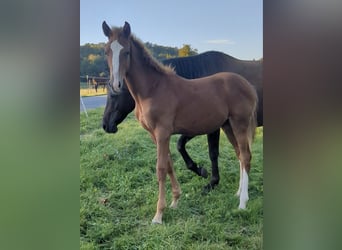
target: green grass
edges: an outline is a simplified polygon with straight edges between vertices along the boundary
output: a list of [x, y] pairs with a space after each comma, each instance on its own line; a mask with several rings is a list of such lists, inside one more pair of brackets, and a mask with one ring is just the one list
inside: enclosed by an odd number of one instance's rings
[[[158, 193], [158, 187], [155, 171], [156, 156], [155, 147], [146, 131], [141, 127], [132, 113], [119, 127], [119, 131], [115, 134], [106, 134], [101, 127], [103, 108], [88, 111], [88, 118], [81, 112], [80, 121], [80, 249], [87, 249], [262, 249], [263, 211], [263, 129], [258, 127], [253, 149], [252, 167], [250, 174], [249, 195], [250, 199], [245, 211], [237, 210], [239, 201], [235, 194], [237, 190], [239, 181], [239, 165], [231, 145], [221, 131], [219, 166], [221, 179], [218, 187], [205, 196], [201, 194], [202, 188], [208, 183], [209, 179], [203, 179], [187, 169], [176, 147], [178, 135], [172, 137], [170, 145], [171, 152], [177, 177], [182, 189], [182, 195], [177, 209], [166, 208], [163, 217], [163, 225], [152, 225], [151, 221], [155, 212]], [[194, 160], [211, 172], [206, 136], [198, 136], [188, 143], [187, 148]], [[171, 200], [171, 188], [168, 180], [167, 185], [167, 201], [169, 206]]]

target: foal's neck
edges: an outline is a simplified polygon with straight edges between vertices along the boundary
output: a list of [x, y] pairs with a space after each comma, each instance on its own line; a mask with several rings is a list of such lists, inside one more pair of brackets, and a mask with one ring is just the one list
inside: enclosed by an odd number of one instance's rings
[[150, 97], [152, 93], [158, 86], [160, 82], [160, 78], [164, 75], [146, 62], [143, 53], [139, 47], [138, 49], [132, 41], [131, 44], [131, 57], [130, 68], [128, 73], [126, 77], [127, 84], [130, 91], [136, 102], [144, 99]]

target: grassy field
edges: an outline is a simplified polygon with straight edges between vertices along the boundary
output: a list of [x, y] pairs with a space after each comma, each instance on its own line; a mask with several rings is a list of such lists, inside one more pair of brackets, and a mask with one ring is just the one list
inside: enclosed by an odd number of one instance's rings
[[82, 97], [89, 96], [94, 96], [107, 94], [107, 88], [103, 89], [103, 86], [98, 87], [97, 92], [96, 92], [94, 87], [92, 84], [89, 89], [89, 87], [86, 82], [80, 82], [80, 96], [84, 96]]
[[107, 94], [106, 88], [104, 91], [102, 88], [103, 87], [99, 88], [98, 89], [96, 93], [95, 89], [80, 89], [80, 95], [83, 97], [90, 96], [94, 96], [103, 95]]
[[[219, 249], [262, 249], [263, 241], [263, 129], [258, 127], [253, 149], [252, 167], [250, 172], [249, 199], [246, 211], [237, 210], [239, 201], [235, 194], [238, 188], [239, 176], [239, 165], [231, 145], [221, 131], [219, 166], [221, 179], [218, 187], [207, 195], [201, 195], [202, 189], [210, 180], [199, 177], [188, 170], [176, 148], [176, 142], [179, 136], [173, 136], [170, 145], [171, 152], [177, 177], [182, 189], [182, 195], [177, 209], [166, 208], [163, 218], [163, 225], [152, 225], [151, 221], [155, 213], [158, 191], [158, 187], [155, 171], [156, 156], [155, 147], [148, 134], [138, 123], [132, 113], [119, 127], [119, 131], [115, 134], [106, 134], [101, 127], [103, 108], [88, 111], [88, 119], [82, 112], [80, 119], [80, 249]], [[210, 165], [206, 136], [201, 136], [193, 139], [187, 146], [190, 155], [210, 172]], [[171, 188], [168, 180], [167, 191], [167, 203], [171, 203]]]

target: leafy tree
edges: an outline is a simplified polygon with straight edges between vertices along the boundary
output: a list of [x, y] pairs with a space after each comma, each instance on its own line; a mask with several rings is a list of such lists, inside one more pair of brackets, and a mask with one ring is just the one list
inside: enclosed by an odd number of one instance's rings
[[148, 42], [144, 44], [151, 52], [154, 57], [160, 61], [169, 58], [177, 57], [178, 53], [178, 48], [176, 47], [170, 47], [162, 46], [154, 44]]
[[88, 61], [93, 64], [94, 64], [94, 61], [98, 59], [100, 56], [101, 55], [89, 54], [88, 57]]
[[192, 50], [191, 45], [187, 44], [183, 44], [183, 47], [178, 50], [178, 57], [185, 57], [194, 55], [198, 54], [197, 49], [193, 49]]
[[80, 75], [82, 76], [86, 75], [93, 76], [100, 76], [100, 74], [103, 76], [108, 76], [108, 67], [106, 61], [106, 59], [104, 53], [104, 43], [95, 44], [91, 44], [87, 43], [88, 44], [82, 45], [80, 47]]

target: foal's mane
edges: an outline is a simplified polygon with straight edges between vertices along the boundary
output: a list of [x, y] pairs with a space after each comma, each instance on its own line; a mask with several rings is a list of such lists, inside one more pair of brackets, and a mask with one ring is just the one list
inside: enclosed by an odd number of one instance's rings
[[153, 57], [151, 53], [145, 46], [142, 41], [133, 35], [130, 36], [131, 40], [131, 41], [142, 53], [144, 61], [157, 71], [157, 72], [165, 74], [176, 74], [173, 68], [168, 65], [165, 65], [160, 62]]
[[[146, 63], [147, 64], [160, 73], [169, 75], [170, 74], [176, 74], [174, 70], [171, 66], [163, 64], [153, 57], [151, 53], [146, 47], [141, 40], [136, 37], [135, 35], [131, 34], [129, 38], [132, 43], [142, 54], [143, 58]], [[112, 29], [112, 33], [114, 37], [118, 37], [122, 35], [123, 28], [121, 27], [113, 27]]]

